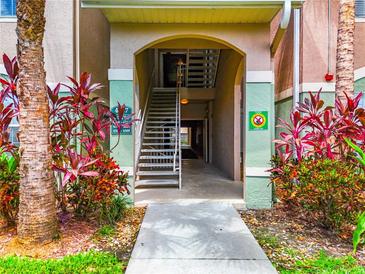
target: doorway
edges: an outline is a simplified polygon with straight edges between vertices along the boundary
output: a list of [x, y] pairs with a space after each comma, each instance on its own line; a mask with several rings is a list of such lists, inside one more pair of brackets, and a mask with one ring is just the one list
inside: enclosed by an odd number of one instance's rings
[[205, 138], [207, 134], [206, 130], [204, 126], [204, 121], [200, 120], [182, 120], [181, 123], [181, 127], [182, 149], [182, 160], [191, 159], [203, 159], [206, 152], [205, 149]]
[[162, 79], [163, 87], [176, 87], [177, 85], [177, 65], [179, 61], [186, 63], [186, 53], [172, 52], [162, 52], [161, 57], [162, 55], [162, 64], [163, 64], [161, 72], [162, 72]]

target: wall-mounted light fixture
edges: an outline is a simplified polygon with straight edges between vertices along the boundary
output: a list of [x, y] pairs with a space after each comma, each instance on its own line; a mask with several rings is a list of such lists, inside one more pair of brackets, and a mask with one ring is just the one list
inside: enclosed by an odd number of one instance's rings
[[187, 105], [189, 102], [189, 100], [185, 98], [181, 99], [180, 103], [183, 105]]

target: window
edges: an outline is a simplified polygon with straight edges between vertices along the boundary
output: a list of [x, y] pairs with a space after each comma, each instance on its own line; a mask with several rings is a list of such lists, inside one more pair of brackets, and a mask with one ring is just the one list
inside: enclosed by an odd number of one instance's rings
[[[10, 142], [17, 146], [19, 146], [18, 134], [19, 130], [19, 124], [16, 118], [13, 118], [9, 126], [9, 136]], [[4, 102], [5, 106], [6, 106], [11, 103], [11, 100], [7, 98], [6, 98]], [[7, 76], [0, 73], [0, 77], [4, 78], [8, 77]], [[0, 87], [1, 89], [1, 84]]]
[[16, 16], [16, 0], [0, 0], [0, 17], [12, 17]]
[[365, 0], [355, 0], [355, 16], [359, 18], [365, 18]]

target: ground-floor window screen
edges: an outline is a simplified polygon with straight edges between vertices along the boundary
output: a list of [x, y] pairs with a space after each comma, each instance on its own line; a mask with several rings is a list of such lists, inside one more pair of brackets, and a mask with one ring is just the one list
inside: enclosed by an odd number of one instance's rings
[[16, 16], [16, 0], [0, 0], [0, 17], [11, 17]]
[[355, 13], [356, 17], [361, 18], [365, 18], [365, 0], [355, 0]]
[[[19, 128], [19, 124], [16, 118], [13, 118], [12, 122], [10, 123], [9, 130], [9, 134], [10, 142], [17, 146], [19, 145], [19, 141], [17, 136], [18, 134]], [[7, 105], [11, 103], [8, 99], [6, 100], [5, 101], [5, 105]]]

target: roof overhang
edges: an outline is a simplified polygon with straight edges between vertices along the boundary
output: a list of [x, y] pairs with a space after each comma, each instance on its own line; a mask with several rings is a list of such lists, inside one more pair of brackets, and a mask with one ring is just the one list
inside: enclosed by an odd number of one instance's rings
[[305, 0], [209, 0], [114, 0], [81, 0], [81, 4], [83, 8], [98, 8], [102, 9], [109, 22], [114, 23], [120, 22], [125, 23], [268, 23], [282, 8], [287, 1], [291, 2], [291, 7], [300, 6]]

